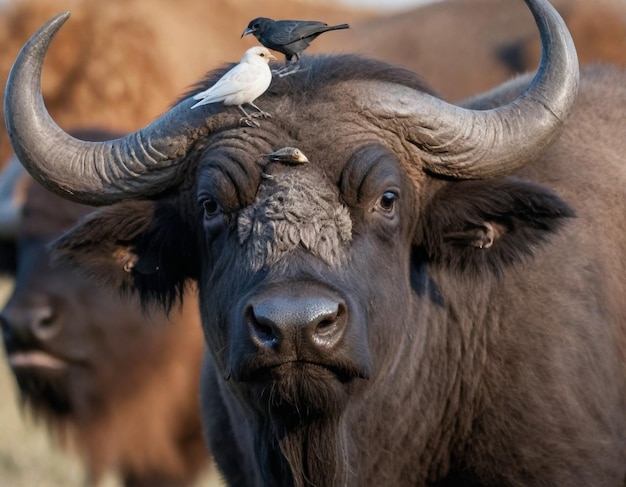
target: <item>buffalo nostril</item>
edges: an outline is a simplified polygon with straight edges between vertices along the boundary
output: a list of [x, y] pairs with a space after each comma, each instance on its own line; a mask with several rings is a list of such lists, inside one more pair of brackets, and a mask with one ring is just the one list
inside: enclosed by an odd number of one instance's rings
[[6, 336], [27, 338], [28, 334], [39, 340], [44, 341], [52, 338], [60, 331], [60, 323], [55, 314], [54, 309], [50, 306], [31, 306], [20, 308], [9, 307], [5, 309], [2, 315], [3, 329], [3, 334]]
[[56, 335], [59, 330], [59, 323], [52, 308], [47, 306], [32, 309], [32, 314], [31, 316], [33, 332], [40, 340], [47, 340]]
[[252, 338], [259, 344], [265, 347], [276, 347], [285, 340], [297, 340], [297, 337], [303, 338], [319, 347], [328, 347], [333, 345], [341, 335], [345, 324], [345, 305], [334, 300], [316, 297], [273, 297], [255, 303], [251, 306], [248, 319], [251, 327]]
[[323, 347], [330, 347], [336, 343], [343, 333], [346, 323], [346, 307], [341, 303], [338, 302], [336, 312], [330, 313], [324, 318], [320, 320], [315, 326], [311, 328], [311, 337], [318, 346]]
[[271, 348], [275, 347], [279, 342], [279, 332], [275, 323], [260, 314], [254, 313], [254, 308], [248, 319], [252, 338], [264, 347]]

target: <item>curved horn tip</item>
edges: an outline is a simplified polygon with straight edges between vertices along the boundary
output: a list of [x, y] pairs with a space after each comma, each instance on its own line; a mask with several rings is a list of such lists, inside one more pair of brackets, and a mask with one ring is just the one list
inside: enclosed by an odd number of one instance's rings
[[86, 142], [73, 137], [58, 126], [47, 111], [41, 91], [41, 76], [45, 55], [57, 32], [69, 17], [69, 12], [63, 12], [53, 17], [30, 38], [18, 55], [8, 78], [4, 99], [4, 115], [7, 132], [15, 153], [29, 173], [41, 184], [57, 194], [76, 202], [99, 206], [137, 197], [141, 198], [158, 193], [178, 182], [183, 176], [186, 163], [185, 155], [200, 133], [209, 133], [217, 128], [219, 121], [208, 123], [206, 114], [201, 112], [189, 119], [189, 103], [180, 103], [150, 124], [136, 132], [112, 141]]
[[34, 43], [41, 43], [41, 40], [47, 46], [51, 41], [70, 16], [70, 11], [65, 11], [56, 15], [50, 19], [35, 32], [23, 47], [20, 53], [26, 50], [27, 46]]
[[[425, 95], [426, 103], [411, 103], [417, 130], [411, 133], [422, 149], [422, 162], [426, 170], [434, 174], [460, 179], [480, 179], [506, 176], [518, 170], [535, 158], [555, 140], [573, 110], [579, 84], [579, 70], [576, 49], [566, 25], [559, 13], [548, 0], [524, 0], [533, 15], [540, 34], [542, 49], [541, 61], [534, 77], [527, 88], [515, 99], [504, 105], [486, 110], [459, 109], [440, 100], [433, 100]], [[401, 111], [407, 111], [406, 107], [400, 106]], [[429, 126], [423, 120], [431, 121]]]
[[44, 26], [50, 26], [54, 25], [57, 28], [61, 27], [68, 19], [71, 15], [70, 11], [65, 11], [56, 15], [49, 20]]
[[68, 19], [71, 15], [69, 11], [65, 11], [56, 15], [50, 19], [41, 27], [38, 30], [31, 38], [30, 41], [40, 37], [42, 34], [46, 33], [48, 36], [53, 37]]

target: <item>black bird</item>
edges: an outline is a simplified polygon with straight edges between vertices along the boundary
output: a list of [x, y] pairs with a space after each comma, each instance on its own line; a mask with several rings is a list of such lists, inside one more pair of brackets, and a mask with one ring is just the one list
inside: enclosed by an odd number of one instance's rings
[[288, 63], [295, 57], [295, 61], [288, 73], [282, 72], [283, 76], [299, 70], [298, 66], [302, 53], [316, 37], [325, 32], [349, 28], [349, 24], [343, 24], [331, 26], [323, 22], [315, 21], [289, 20], [282, 20], [276, 21], [270, 18], [261, 17], [251, 20], [241, 37], [252, 33], [262, 45], [270, 49], [284, 54]]

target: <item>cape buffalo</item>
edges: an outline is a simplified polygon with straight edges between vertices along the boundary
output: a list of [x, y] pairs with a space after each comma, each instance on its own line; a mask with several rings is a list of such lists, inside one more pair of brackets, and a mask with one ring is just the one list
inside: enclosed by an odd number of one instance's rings
[[[0, 322], [8, 361], [15, 376], [22, 401], [36, 417], [43, 419], [62, 445], [74, 449], [83, 460], [91, 481], [97, 481], [103, 473], [112, 470], [119, 474], [125, 486], [168, 487], [191, 485], [209, 463], [208, 450], [202, 438], [199, 409], [199, 374], [203, 344], [196, 298], [191, 290], [180, 309], [171, 310], [171, 325], [163, 312], [143, 313], [136, 299], [123, 298], [77, 272], [66, 264], [51, 265], [46, 244], [94, 209], [58, 197], [37, 184], [22, 169], [23, 179], [30, 180], [16, 237], [18, 262], [14, 292], [0, 316]], [[82, 133], [93, 141], [97, 133]], [[7, 170], [20, 166], [16, 160]]]
[[[56, 242], [58, 253], [119, 288], [137, 290], [144, 302], [172, 306], [189, 279], [198, 281], [203, 329], [208, 350], [202, 372], [202, 413], [207, 438], [222, 471], [232, 486], [623, 485], [626, 470], [626, 217], [624, 213], [626, 177], [626, 72], [595, 66], [580, 77], [574, 45], [561, 18], [546, 0], [526, 0], [539, 28], [545, 54], [535, 77], [520, 79], [471, 102], [471, 108], [451, 105], [433, 96], [414, 73], [352, 55], [303, 57], [301, 71], [274, 81], [258, 103], [273, 116], [253, 127], [241, 126], [239, 109], [214, 103], [192, 111], [193, 94], [209, 87], [229, 66], [213, 73], [157, 120], [132, 135], [106, 142], [85, 143], [69, 136], [47, 115], [38, 84], [46, 49], [68, 14], [56, 16], [30, 39], [14, 64], [5, 96], [6, 122], [15, 151], [35, 178], [67, 199], [107, 206]], [[287, 147], [298, 148], [309, 162], [292, 163]]]

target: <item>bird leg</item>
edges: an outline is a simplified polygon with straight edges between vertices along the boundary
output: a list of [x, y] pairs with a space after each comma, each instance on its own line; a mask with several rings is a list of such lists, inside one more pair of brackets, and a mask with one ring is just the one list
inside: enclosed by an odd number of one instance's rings
[[246, 125], [250, 127], [254, 127], [259, 128], [260, 124], [256, 121], [250, 118], [246, 117], [242, 117], [239, 121], [240, 125]]
[[251, 114], [250, 114], [244, 109], [242, 105], [238, 105], [238, 108], [244, 113], [245, 117], [241, 118], [239, 122], [241, 123], [239, 124], [245, 124], [251, 127], [260, 127], [260, 125], [257, 121], [253, 120]]
[[[294, 65], [290, 67], [290, 69], [286, 71], [282, 71], [281, 73], [277, 73], [280, 78], [293, 74], [300, 71], [301, 69], [300, 65], [294, 63]], [[302, 70], [306, 70], [306, 67], [305, 69]]]
[[257, 106], [254, 103], [250, 102], [249, 104], [257, 110], [257, 113], [253, 113], [249, 116], [251, 116], [255, 118], [261, 117], [262, 118], [271, 118], [271, 114], [262, 110]]
[[272, 69], [271, 71], [273, 75], [280, 75], [280, 74], [289, 70], [291, 70], [291, 64], [293, 63], [287, 63], [277, 69]]
[[276, 71], [272, 71], [272, 73], [282, 78], [283, 77], [293, 74], [301, 70], [301, 67], [299, 59], [297, 61], [291, 62], [286, 63], [283, 67]]
[[238, 107], [244, 114], [246, 116], [240, 119], [240, 124], [245, 124], [251, 127], [260, 127], [260, 124], [256, 121], [252, 119], [261, 117], [264, 118], [271, 118], [271, 114], [262, 110], [257, 106], [253, 103], [248, 103], [253, 106], [258, 112], [253, 113], [249, 113], [244, 109], [242, 105], [238, 105]]

